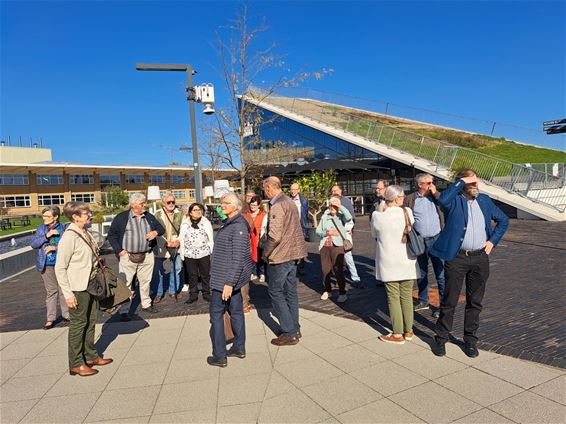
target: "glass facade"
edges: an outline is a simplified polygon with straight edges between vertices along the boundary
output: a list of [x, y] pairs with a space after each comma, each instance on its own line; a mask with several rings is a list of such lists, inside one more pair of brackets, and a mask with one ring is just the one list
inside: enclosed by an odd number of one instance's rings
[[186, 178], [182, 175], [172, 175], [170, 176], [171, 182], [171, 184], [180, 184], [184, 183], [185, 179]]
[[0, 196], [0, 207], [5, 208], [13, 208], [30, 207], [31, 203], [30, 196], [24, 195], [26, 196]]
[[28, 185], [29, 183], [29, 178], [27, 174], [0, 174], [0, 185]]
[[63, 176], [62, 174], [52, 175], [48, 174], [42, 175], [43, 174], [39, 174], [35, 177], [37, 178], [36, 180], [38, 185], [62, 185], [63, 183]]
[[94, 184], [94, 176], [91, 174], [75, 174], [69, 176], [69, 180], [70, 184]]
[[120, 186], [120, 176], [118, 175], [101, 175], [100, 178], [100, 187], [103, 188], [107, 186], [116, 185]]
[[93, 193], [78, 193], [76, 194], [72, 194], [71, 196], [71, 200], [74, 201], [86, 203], [95, 203], [95, 194]]
[[38, 198], [38, 202], [39, 206], [63, 205], [64, 205], [65, 202], [63, 194], [53, 194], [51, 195], [39, 195]]
[[125, 179], [126, 184], [143, 184], [144, 182], [144, 175], [127, 175], [126, 174]]
[[149, 175], [149, 183], [151, 184], [155, 184], [164, 183], [165, 181], [165, 176], [163, 175]]

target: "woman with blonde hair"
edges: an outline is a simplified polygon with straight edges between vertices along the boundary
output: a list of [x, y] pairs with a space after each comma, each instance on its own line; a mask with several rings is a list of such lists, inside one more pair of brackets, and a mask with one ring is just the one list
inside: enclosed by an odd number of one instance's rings
[[376, 252], [376, 279], [384, 282], [386, 291], [392, 328], [392, 333], [378, 337], [386, 343], [402, 344], [413, 337], [413, 312], [412, 291], [415, 280], [420, 276], [419, 268], [416, 259], [409, 257], [407, 250], [407, 238], [405, 230], [408, 221], [410, 226], [415, 222], [411, 210], [403, 207], [404, 193], [403, 189], [397, 185], [393, 185], [386, 188], [383, 202], [379, 205], [378, 210], [372, 213], [371, 228], [372, 236], [377, 239]]

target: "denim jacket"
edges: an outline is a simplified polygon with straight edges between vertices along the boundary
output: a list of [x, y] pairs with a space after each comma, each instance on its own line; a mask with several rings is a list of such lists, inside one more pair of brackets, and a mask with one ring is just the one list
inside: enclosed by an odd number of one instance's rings
[[[37, 270], [41, 273], [43, 272], [46, 266], [47, 256], [43, 249], [49, 245], [49, 240], [46, 236], [50, 226], [41, 223], [38, 227], [32, 239], [31, 243], [31, 247], [38, 250], [38, 255], [36, 265]], [[61, 228], [60, 237], [66, 229], [66, 225], [59, 223], [58, 224]]]

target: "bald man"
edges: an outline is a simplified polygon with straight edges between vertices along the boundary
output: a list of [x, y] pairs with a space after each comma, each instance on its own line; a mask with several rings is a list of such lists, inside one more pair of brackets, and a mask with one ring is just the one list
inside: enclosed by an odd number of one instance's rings
[[308, 200], [300, 194], [300, 188], [297, 183], [293, 183], [290, 188], [290, 197], [295, 204], [299, 213], [299, 216], [305, 240], [309, 239], [308, 238]]

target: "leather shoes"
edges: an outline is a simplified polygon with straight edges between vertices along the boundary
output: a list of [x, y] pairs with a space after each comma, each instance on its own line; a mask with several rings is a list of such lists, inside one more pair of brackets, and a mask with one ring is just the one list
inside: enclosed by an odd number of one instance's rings
[[445, 346], [446, 342], [437, 338], [435, 338], [435, 340], [432, 346], [432, 352], [437, 356], [441, 357], [446, 355], [446, 350]]
[[183, 303], [187, 304], [191, 304], [198, 301], [198, 297], [189, 297], [189, 299]]
[[208, 357], [207, 358], [207, 363], [212, 366], [225, 367], [227, 367], [227, 358], [215, 358], [214, 356], [210, 356]]
[[153, 303], [156, 304], [160, 303], [162, 301], [162, 297], [157, 296], [153, 299]]
[[299, 340], [296, 336], [294, 337], [290, 337], [283, 334], [279, 336], [278, 337], [271, 340], [271, 344], [278, 346], [282, 346], [295, 345], [299, 342]]
[[158, 313], [158, 309], [156, 309], [153, 305], [147, 308], [142, 308], [142, 311], [148, 313], [153, 313], [151, 314]]
[[72, 368], [71, 367], [69, 371], [70, 375], [89, 376], [94, 375], [98, 373], [98, 370], [96, 370], [92, 368], [85, 364], [81, 365], [82, 366]]
[[230, 357], [236, 357], [242, 359], [246, 357], [246, 355], [245, 351], [239, 351], [232, 348], [229, 351], [228, 349], [227, 356]]
[[479, 352], [475, 344], [469, 343], [465, 343], [464, 350], [464, 352], [467, 356], [471, 358], [475, 358], [479, 356]]
[[97, 357], [96, 359], [92, 360], [87, 360], [86, 363], [89, 367], [96, 366], [102, 366], [107, 365], [113, 362], [113, 359], [109, 358], [107, 358]]

